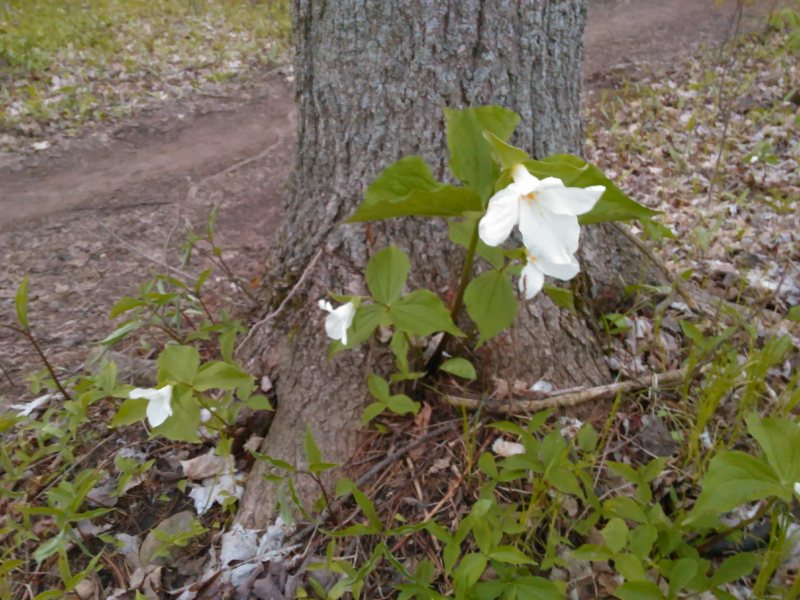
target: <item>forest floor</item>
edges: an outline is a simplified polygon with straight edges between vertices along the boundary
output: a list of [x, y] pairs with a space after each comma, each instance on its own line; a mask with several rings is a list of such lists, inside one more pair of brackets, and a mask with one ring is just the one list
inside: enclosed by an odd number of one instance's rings
[[[185, 227], [202, 228], [212, 206], [219, 207], [218, 242], [225, 250], [225, 257], [235, 271], [257, 287], [261, 266], [280, 221], [283, 186], [291, 169], [294, 138], [294, 112], [290, 67], [265, 68], [262, 63], [256, 72], [248, 72], [183, 93], [167, 80], [161, 90], [149, 77], [126, 85], [126, 95], [136, 98], [136, 86], [140, 85], [142, 100], [120, 117], [77, 124], [68, 119], [22, 119], [0, 132], [0, 240], [5, 268], [0, 271], [0, 321], [12, 318], [14, 292], [25, 274], [31, 275], [31, 314], [36, 330], [54, 363], [73, 369], [83, 364], [89, 344], [104, 337], [111, 325], [104, 318], [115, 301], [158, 272], [177, 267]], [[641, 72], [670, 71], [706, 43], [708, 60], [713, 60], [715, 49], [734, 34], [734, 1], [721, 5], [693, 0], [596, 0], [591, 3], [586, 39], [585, 81], [587, 111], [597, 104], [603, 90], [618, 89], [623, 81], [635, 81]], [[0, 398], [16, 400], [25, 392], [24, 374], [40, 366], [34, 352], [5, 331], [0, 332], [0, 365], [8, 376], [0, 378]], [[740, 31], [762, 26], [767, 3], [746, 9]], [[229, 296], [224, 279], [213, 281], [220, 293]], [[232, 301], [247, 304], [242, 295]]]

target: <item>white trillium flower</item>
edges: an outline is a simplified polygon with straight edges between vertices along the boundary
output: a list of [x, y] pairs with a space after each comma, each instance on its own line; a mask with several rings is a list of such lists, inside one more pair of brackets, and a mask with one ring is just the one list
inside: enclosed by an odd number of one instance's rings
[[794, 491], [796, 495], [800, 496], [800, 482], [796, 482], [794, 485]]
[[145, 399], [149, 400], [146, 411], [146, 417], [152, 428], [162, 424], [168, 417], [172, 416], [173, 412], [171, 405], [172, 389], [172, 385], [167, 385], [159, 389], [145, 388], [136, 388], [129, 393], [129, 398], [134, 399]]
[[526, 299], [530, 299], [537, 295], [542, 289], [544, 282], [544, 276], [547, 275], [565, 281], [572, 279], [580, 270], [579, 264], [574, 256], [569, 256], [569, 262], [561, 263], [555, 263], [540, 257], [529, 251], [527, 253], [527, 262], [521, 272], [519, 282], [519, 291], [525, 294]]
[[508, 238], [514, 226], [518, 226], [526, 248], [540, 258], [555, 264], [568, 264], [574, 261], [572, 255], [578, 250], [580, 230], [577, 216], [589, 212], [605, 190], [604, 186], [592, 186], [585, 188], [566, 187], [560, 179], [549, 177], [541, 180], [534, 176], [523, 165], [519, 164], [512, 169], [513, 183], [496, 193], [489, 201], [487, 211], [479, 224], [479, 238], [489, 246], [498, 246]]
[[341, 340], [342, 344], [347, 344], [347, 330], [351, 327], [356, 310], [355, 306], [352, 302], [348, 302], [335, 309], [333, 307], [330, 302], [323, 300], [319, 300], [318, 304], [319, 308], [330, 313], [326, 318], [325, 325], [327, 335], [332, 339], [337, 340]]

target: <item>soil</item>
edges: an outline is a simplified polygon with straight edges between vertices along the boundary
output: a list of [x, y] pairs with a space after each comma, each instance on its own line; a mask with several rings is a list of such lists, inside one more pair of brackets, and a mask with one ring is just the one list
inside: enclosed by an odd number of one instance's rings
[[[138, 284], [177, 264], [185, 224], [202, 229], [212, 205], [219, 206], [218, 228], [226, 259], [236, 272], [256, 282], [265, 255], [282, 217], [281, 201], [284, 185], [293, 163], [294, 109], [290, 75], [276, 70], [231, 97], [197, 97], [147, 111], [119, 125], [93, 128], [79, 138], [58, 138], [48, 151], [0, 157], [0, 240], [5, 268], [0, 271], [0, 323], [13, 321], [15, 291], [24, 274], [30, 274], [30, 316], [35, 332], [54, 363], [73, 369], [80, 366], [91, 344], [109, 332], [110, 324], [104, 317], [116, 299], [135, 291]], [[705, 43], [720, 44], [730, 36], [736, 2], [731, 0], [717, 8], [712, 0], [590, 0], [586, 45], [585, 79], [590, 93], [631, 76], [640, 66], [669, 66]], [[17, 402], [25, 390], [24, 374], [39, 367], [33, 349], [6, 329], [0, 331], [0, 399]], [[757, 26], [769, 3], [747, 8], [742, 28]], [[245, 302], [222, 278], [211, 282], [213, 292]], [[185, 268], [199, 274], [199, 264]]]

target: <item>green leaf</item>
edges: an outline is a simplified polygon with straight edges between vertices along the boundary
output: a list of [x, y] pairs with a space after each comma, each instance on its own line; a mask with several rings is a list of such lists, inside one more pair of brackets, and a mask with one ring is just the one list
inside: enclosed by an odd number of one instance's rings
[[487, 558], [483, 554], [477, 553], [471, 553], [463, 557], [453, 574], [453, 578], [457, 589], [465, 591], [477, 582], [487, 566]]
[[129, 296], [124, 296], [115, 302], [110, 312], [109, 316], [110, 320], [137, 307], [146, 306], [145, 302], [137, 298]]
[[439, 368], [440, 370], [445, 371], [462, 378], [470, 380], [473, 380], [477, 378], [477, 374], [473, 365], [467, 360], [463, 358], [457, 357], [448, 359], [441, 364]]
[[586, 423], [579, 431], [577, 438], [578, 447], [585, 452], [592, 452], [595, 450], [598, 440], [598, 435], [595, 429], [590, 423]]
[[478, 327], [479, 335], [478, 345], [480, 345], [500, 332], [512, 325], [516, 317], [518, 305], [512, 282], [507, 275], [498, 271], [492, 270], [484, 273], [472, 280], [465, 290], [464, 301], [468, 314]]
[[365, 192], [364, 200], [353, 215], [349, 218], [348, 222], [372, 221], [407, 216], [447, 217], [460, 215], [468, 211], [482, 211], [481, 201], [475, 191], [441, 183], [435, 180], [429, 168], [420, 156], [407, 156], [383, 170]]
[[368, 287], [372, 295], [378, 302], [389, 305], [399, 299], [405, 285], [410, 268], [410, 262], [405, 252], [395, 246], [390, 246], [373, 255], [367, 266], [365, 274]]
[[530, 156], [523, 150], [505, 142], [489, 131], [485, 131], [483, 135], [489, 144], [491, 149], [492, 156], [502, 169], [509, 169], [530, 159]]
[[386, 407], [386, 404], [381, 402], [373, 402], [368, 405], [365, 409], [362, 415], [360, 423], [361, 423], [361, 426], [365, 426], [384, 411]]
[[390, 397], [385, 405], [393, 412], [401, 415], [408, 414], [417, 414], [420, 408], [420, 404], [414, 401], [406, 395], [402, 394], [398, 394]]
[[654, 543], [658, 536], [658, 532], [656, 528], [649, 524], [642, 524], [630, 531], [629, 538], [629, 548], [634, 555], [643, 560], [648, 556]]
[[447, 139], [450, 156], [450, 170], [458, 179], [478, 192], [479, 197], [484, 203], [492, 195], [499, 170], [492, 156], [492, 147], [484, 136], [484, 132], [490, 132], [502, 141], [508, 140], [519, 121], [519, 116], [512, 111], [498, 106], [484, 106], [460, 110], [444, 109], [447, 131]]
[[153, 429], [153, 435], [160, 435], [174, 441], [200, 442], [197, 431], [201, 423], [200, 418], [200, 404], [192, 394], [191, 389], [181, 386], [174, 389], [171, 403], [173, 414], [161, 425]]
[[111, 422], [111, 427], [118, 427], [132, 424], [140, 421], [145, 418], [148, 402], [145, 398], [129, 399], [124, 401]]
[[696, 575], [700, 566], [699, 559], [687, 558], [683, 558], [674, 562], [669, 577], [669, 582], [668, 597], [672, 599], [677, 598], [680, 591], [684, 590], [689, 583]]
[[194, 388], [199, 391], [204, 391], [212, 389], [230, 390], [252, 382], [252, 378], [238, 367], [229, 363], [218, 361], [212, 361], [203, 365], [198, 372], [193, 384]]
[[574, 297], [571, 290], [555, 286], [548, 284], [544, 284], [543, 290], [553, 302], [557, 306], [571, 311], [575, 311]]
[[527, 555], [515, 547], [507, 545], [501, 545], [492, 550], [489, 554], [489, 559], [508, 564], [515, 565], [535, 564], [535, 562]]
[[795, 305], [790, 308], [787, 314], [787, 319], [794, 321], [800, 321], [800, 305]]
[[387, 403], [390, 397], [390, 393], [389, 384], [381, 377], [373, 373], [368, 376], [367, 382], [369, 391], [374, 398], [380, 402]]
[[383, 524], [378, 515], [372, 502], [357, 486], [351, 479], [343, 478], [336, 483], [336, 497], [342, 497], [347, 493], [351, 494], [374, 530], [378, 532], [383, 531]]
[[776, 496], [788, 502], [791, 498], [791, 493], [781, 482], [774, 470], [764, 461], [740, 451], [726, 451], [720, 453], [712, 459], [703, 481], [702, 491], [692, 510], [684, 522], [689, 523], [696, 520], [704, 513], [719, 515], [745, 503], [772, 496]]
[[627, 582], [618, 587], [615, 591], [616, 596], [622, 600], [665, 600], [664, 596], [657, 585], [648, 581], [637, 581], [633, 582]]
[[623, 554], [615, 554], [614, 559], [616, 569], [627, 581], [646, 581], [646, 575], [642, 563], [639, 558], [629, 553]]
[[621, 552], [626, 545], [628, 540], [629, 531], [624, 521], [620, 518], [614, 517], [607, 524], [601, 533], [609, 549], [615, 553]]
[[362, 304], [356, 310], [352, 324], [348, 332], [348, 342], [347, 347], [353, 347], [359, 345], [370, 337], [378, 326], [384, 324], [389, 324], [388, 311], [386, 307], [376, 304]]
[[[475, 215], [469, 215], [460, 220], [448, 220], [448, 235], [450, 240], [466, 249], [470, 246], [472, 236], [476, 229], [480, 214]], [[481, 257], [488, 261], [494, 268], [501, 269], [505, 263], [504, 251], [499, 247], [490, 247], [478, 238], [476, 245], [476, 253]]]
[[760, 420], [757, 415], [749, 415], [746, 420], [748, 432], [755, 438], [761, 447], [769, 464], [784, 484], [793, 484], [800, 480], [800, 426], [785, 418], [766, 417]]
[[613, 553], [607, 547], [593, 544], [585, 544], [574, 550], [572, 554], [577, 560], [584, 561], [604, 561], [612, 559]]
[[185, 346], [172, 344], [166, 346], [157, 359], [157, 363], [159, 367], [158, 376], [158, 381], [161, 382], [168, 380], [189, 385], [193, 384], [197, 373], [200, 362], [200, 356], [198, 350], [192, 346]]
[[403, 297], [392, 305], [389, 311], [389, 315], [396, 328], [412, 335], [426, 336], [436, 332], [444, 331], [459, 337], [464, 335], [452, 321], [449, 312], [440, 298], [431, 291], [422, 289], [413, 292]]
[[734, 581], [750, 574], [760, 563], [761, 559], [757, 554], [751, 553], [739, 553], [728, 558], [722, 562], [712, 575], [709, 583], [710, 587], [716, 587], [726, 583]]
[[28, 315], [28, 296], [29, 276], [25, 275], [18, 288], [15, 299], [15, 305], [17, 320], [24, 330], [29, 328]]
[[97, 379], [97, 385], [107, 396], [111, 396], [117, 386], [117, 367], [115, 361], [103, 360]]
[[623, 192], [596, 167], [573, 155], [563, 154], [548, 157], [542, 160], [532, 160], [524, 163], [531, 173], [539, 178], [556, 177], [569, 187], [588, 187], [594, 185], [604, 185], [606, 190], [590, 212], [579, 216], [579, 222], [584, 225], [610, 221], [624, 221], [634, 219], [648, 219], [660, 213], [641, 205], [633, 200]]
[[396, 359], [396, 365], [401, 374], [407, 374], [409, 370], [408, 353], [409, 343], [407, 334], [398, 330], [393, 335], [390, 344], [390, 348]]
[[141, 322], [136, 319], [124, 323], [115, 329], [115, 330], [102, 340], [96, 343], [102, 345], [111, 346], [125, 338], [128, 334], [137, 329], [141, 326]]
[[322, 454], [315, 441], [312, 433], [309, 427], [307, 425], [304, 437], [304, 449], [306, 458], [309, 465], [312, 465], [322, 463]]

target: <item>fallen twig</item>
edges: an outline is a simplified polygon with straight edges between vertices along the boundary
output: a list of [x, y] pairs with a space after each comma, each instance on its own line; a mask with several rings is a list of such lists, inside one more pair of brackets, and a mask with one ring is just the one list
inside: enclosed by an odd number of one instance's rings
[[556, 393], [546, 398], [534, 400], [512, 400], [494, 401], [448, 395], [444, 396], [445, 401], [452, 406], [467, 408], [471, 410], [482, 409], [506, 414], [529, 413], [549, 408], [560, 408], [580, 405], [588, 402], [613, 398], [618, 394], [627, 393], [652, 387], [654, 389], [677, 386], [685, 380], [687, 373], [687, 369], [679, 369], [660, 374], [589, 388], [580, 391]]

